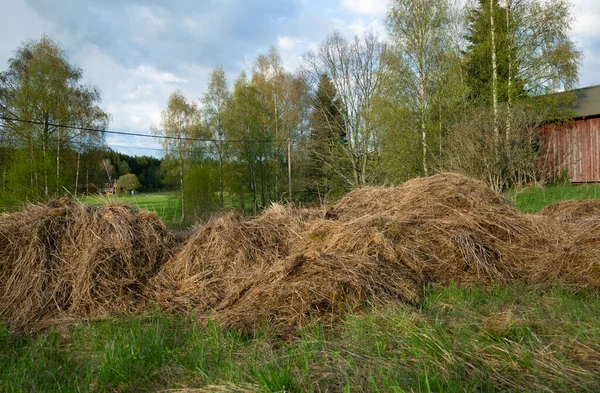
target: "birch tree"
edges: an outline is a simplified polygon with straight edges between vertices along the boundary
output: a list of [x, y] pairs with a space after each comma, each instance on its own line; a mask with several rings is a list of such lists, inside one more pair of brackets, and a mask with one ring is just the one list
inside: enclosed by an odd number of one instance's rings
[[[226, 108], [231, 98], [231, 94], [228, 88], [226, 76], [223, 67], [216, 67], [211, 74], [209, 86], [202, 100], [205, 126], [213, 139], [225, 140], [225, 124]], [[219, 169], [219, 204], [222, 209], [224, 206], [224, 166], [226, 158], [227, 146], [222, 142], [213, 142], [214, 153], [218, 161]]]
[[433, 93], [442, 79], [446, 59], [445, 52], [451, 49], [451, 41], [448, 33], [450, 24], [448, 3], [444, 0], [393, 0], [390, 4], [390, 10], [388, 14], [387, 23], [392, 39], [391, 50], [397, 58], [396, 65], [396, 76], [399, 80], [398, 85], [405, 97], [411, 114], [414, 119], [410, 127], [421, 135], [422, 171], [426, 176], [431, 168], [428, 162], [429, 140], [428, 125], [432, 124], [429, 115], [431, 109]]
[[166, 109], [161, 112], [161, 128], [152, 127], [155, 135], [163, 136], [161, 142], [167, 159], [173, 158], [177, 164], [179, 183], [181, 195], [181, 221], [185, 221], [185, 182], [184, 182], [188, 159], [195, 144], [194, 138], [200, 137], [201, 125], [200, 111], [196, 103], [190, 102], [186, 99], [180, 91], [175, 91], [169, 98]]
[[58, 195], [62, 187], [61, 172], [61, 149], [72, 147], [75, 131], [58, 125], [75, 125], [85, 116], [88, 127], [103, 126], [108, 115], [98, 107], [101, 97], [99, 90], [92, 86], [84, 86], [79, 84], [84, 72], [69, 62], [66, 54], [54, 40], [44, 35], [39, 41], [27, 41], [15, 51], [14, 57], [9, 60], [7, 71], [0, 73], [0, 114], [7, 117], [33, 122], [27, 123], [11, 121], [5, 123], [6, 129], [18, 146], [28, 150], [30, 188], [35, 194], [49, 197], [55, 190]]

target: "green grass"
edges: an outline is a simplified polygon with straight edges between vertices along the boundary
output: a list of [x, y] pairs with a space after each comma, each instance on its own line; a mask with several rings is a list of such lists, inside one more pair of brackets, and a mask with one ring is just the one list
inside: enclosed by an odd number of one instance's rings
[[560, 184], [562, 185], [531, 186], [521, 190], [510, 190], [505, 193], [508, 199], [514, 203], [516, 208], [530, 213], [534, 213], [540, 211], [544, 207], [551, 203], [571, 199], [595, 199], [600, 198], [600, 184], [583, 184], [579, 185], [571, 184]]
[[65, 332], [53, 330], [31, 337], [19, 337], [0, 326], [0, 391], [11, 392], [40, 391], [74, 392], [81, 391], [104, 392], [129, 392], [228, 386], [233, 391], [292, 392], [446, 392], [557, 391], [600, 392], [600, 300], [597, 293], [590, 291], [577, 292], [562, 288], [536, 289], [511, 285], [488, 290], [456, 288], [430, 289], [420, 308], [400, 305], [349, 316], [334, 333], [317, 325], [299, 331], [296, 338], [286, 341], [261, 333], [251, 337], [221, 328], [213, 323], [200, 327], [193, 316], [171, 315], [163, 312], [84, 324]]
[[165, 223], [174, 223], [181, 219], [181, 201], [177, 192], [159, 192], [155, 193], [142, 193], [135, 195], [93, 195], [80, 197], [79, 200], [84, 203], [98, 206], [110, 203], [127, 203], [139, 209], [153, 211], [157, 213]]

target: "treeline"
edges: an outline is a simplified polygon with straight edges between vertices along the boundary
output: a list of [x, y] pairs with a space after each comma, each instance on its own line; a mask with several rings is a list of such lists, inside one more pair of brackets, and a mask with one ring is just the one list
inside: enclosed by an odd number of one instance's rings
[[[206, 94], [196, 102], [175, 91], [170, 98], [156, 133], [177, 138], [163, 140], [166, 154], [164, 164], [170, 166], [173, 179], [180, 187], [185, 214], [197, 215], [223, 207], [228, 197], [241, 207], [256, 212], [273, 201], [285, 199], [303, 202], [321, 202], [358, 186], [392, 184], [436, 171], [453, 170], [481, 179], [498, 190], [543, 177], [538, 163], [539, 143], [535, 129], [541, 122], [568, 118], [572, 104], [569, 94], [553, 95], [549, 93], [572, 88], [577, 81], [581, 55], [567, 35], [571, 24], [570, 5], [566, 0], [478, 0], [461, 9], [457, 0], [392, 0], [386, 21], [390, 39], [384, 40], [371, 31], [348, 39], [338, 32], [332, 33], [314, 50], [304, 54], [300, 68], [294, 73], [285, 70], [276, 48], [257, 58], [250, 74], [243, 72], [230, 86], [221, 67], [214, 69]], [[292, 185], [288, 190], [287, 140], [291, 145]], [[216, 140], [204, 142], [180, 137]]]
[[[498, 190], [542, 177], [535, 128], [543, 121], [569, 118], [572, 103], [568, 94], [547, 94], [575, 86], [581, 55], [567, 35], [572, 21], [568, 0], [476, 0], [461, 8], [459, 0], [391, 0], [386, 21], [388, 40], [369, 32], [349, 38], [336, 31], [303, 56], [299, 70], [285, 70], [275, 47], [258, 57], [249, 73], [243, 72], [231, 82], [222, 67], [214, 68], [206, 93], [199, 97], [184, 97], [180, 91], [171, 94], [159, 124], [152, 131], [161, 138], [165, 153], [157, 183], [181, 191], [182, 216], [191, 220], [230, 206], [256, 213], [274, 201], [287, 200], [304, 203], [322, 203], [358, 186], [396, 184], [410, 178], [444, 170], [457, 171], [483, 180]], [[42, 123], [33, 125], [3, 121], [2, 146], [19, 147], [11, 152], [21, 154], [10, 184], [21, 186], [20, 195], [50, 196], [62, 193], [65, 186], [81, 182], [82, 170], [89, 148], [103, 143], [102, 133], [54, 128], [50, 124], [69, 124], [86, 128], [106, 128], [110, 117], [98, 108], [100, 96], [96, 88], [78, 84], [82, 71], [69, 65], [60, 49], [46, 36], [39, 42], [28, 43], [17, 51], [6, 72], [0, 74], [0, 113]], [[14, 159], [4, 155], [1, 161], [15, 163]]]
[[100, 108], [101, 95], [97, 87], [79, 84], [83, 74], [82, 70], [70, 64], [63, 50], [50, 37], [44, 36], [38, 41], [28, 41], [18, 48], [8, 63], [8, 69], [0, 74], [0, 187], [0, 205], [4, 208], [26, 201], [37, 201], [64, 195], [75, 195], [79, 193], [96, 192], [106, 184], [122, 175], [132, 173], [138, 177], [143, 190], [149, 191], [164, 188], [159, 159], [147, 156], [133, 157], [111, 151], [105, 144], [105, 135], [100, 131], [106, 129], [110, 121], [110, 116]]

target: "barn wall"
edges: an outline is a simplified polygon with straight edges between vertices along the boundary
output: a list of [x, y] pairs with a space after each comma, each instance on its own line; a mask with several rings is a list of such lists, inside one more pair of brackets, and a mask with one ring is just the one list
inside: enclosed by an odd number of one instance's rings
[[540, 131], [541, 153], [541, 162], [548, 174], [548, 180], [552, 180], [561, 173], [563, 168], [567, 169], [570, 181], [574, 183], [589, 182], [600, 182], [600, 117], [581, 119], [561, 125], [547, 125], [542, 127]]

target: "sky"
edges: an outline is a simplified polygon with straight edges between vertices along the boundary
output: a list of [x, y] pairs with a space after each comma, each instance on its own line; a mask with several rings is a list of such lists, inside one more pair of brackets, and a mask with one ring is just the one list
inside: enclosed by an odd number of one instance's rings
[[[111, 130], [149, 134], [150, 127], [160, 125], [160, 114], [172, 92], [180, 89], [188, 99], [199, 100], [206, 91], [210, 74], [215, 67], [223, 65], [230, 83], [244, 70], [250, 73], [254, 59], [274, 46], [280, 51], [286, 70], [293, 71], [299, 66], [302, 54], [315, 47], [336, 28], [348, 36], [372, 29], [385, 36], [384, 24], [387, 0], [103, 0], [0, 0], [3, 15], [0, 32], [0, 70], [4, 70], [16, 49], [27, 39], [37, 40], [44, 34], [51, 36], [66, 51], [69, 61], [84, 70], [83, 83], [98, 86], [102, 92], [102, 107], [112, 115]], [[580, 70], [580, 87], [600, 84], [600, 0], [572, 0], [574, 21], [571, 36], [584, 57]], [[159, 146], [153, 139], [112, 135], [107, 137], [107, 142], [114, 150], [133, 155], [159, 155]]]

